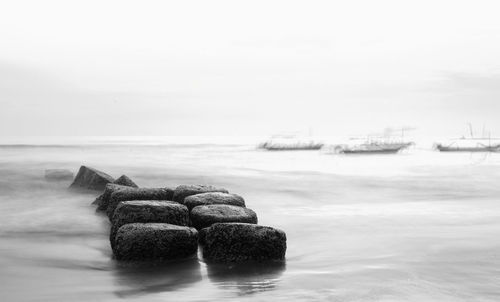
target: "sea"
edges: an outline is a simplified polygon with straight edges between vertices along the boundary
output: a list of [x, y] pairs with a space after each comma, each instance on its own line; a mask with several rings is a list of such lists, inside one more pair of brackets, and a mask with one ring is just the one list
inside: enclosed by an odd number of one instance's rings
[[[340, 155], [325, 150], [307, 151], [267, 151], [256, 148], [258, 141], [238, 141], [221, 138], [152, 138], [130, 139], [101, 137], [93, 139], [72, 138], [4, 141], [0, 146], [0, 301], [370, 301], [500, 301], [500, 153], [439, 153], [429, 145], [417, 145], [399, 154], [387, 155]], [[287, 234], [286, 262], [264, 264], [207, 264], [201, 256], [167, 263], [122, 263], [113, 259], [108, 239], [110, 226], [106, 217], [96, 212], [92, 203], [99, 192], [75, 192], [67, 189], [71, 181], [50, 182], [43, 177], [46, 169], [68, 169], [76, 173], [81, 165], [88, 165], [116, 177], [124, 174], [143, 187], [176, 186], [182, 184], [207, 184], [223, 187], [244, 197], [247, 205], [257, 213], [260, 224], [281, 229]]]

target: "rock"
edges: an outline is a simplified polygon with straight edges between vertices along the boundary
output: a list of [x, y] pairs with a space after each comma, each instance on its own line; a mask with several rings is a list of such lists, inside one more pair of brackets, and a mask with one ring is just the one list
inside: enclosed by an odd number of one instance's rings
[[185, 198], [183, 204], [187, 206], [189, 210], [195, 207], [200, 205], [219, 204], [224, 204], [245, 207], [245, 203], [244, 199], [240, 196], [236, 194], [232, 194], [217, 192], [212, 192], [208, 193], [203, 193], [189, 196]]
[[73, 182], [70, 186], [70, 188], [81, 188], [93, 190], [104, 190], [106, 184], [111, 183], [115, 180], [109, 175], [96, 169], [84, 166], [81, 166]]
[[262, 261], [271, 260], [284, 260], [286, 251], [286, 234], [282, 231], [271, 227], [242, 223], [217, 223], [208, 228], [203, 229], [200, 233], [200, 243], [203, 249], [203, 256], [207, 261], [224, 262]]
[[119, 185], [131, 187], [138, 188], [138, 185], [133, 182], [128, 176], [124, 175], [121, 176], [113, 182], [113, 184], [117, 184]]
[[198, 244], [197, 241], [198, 235], [197, 231], [193, 228], [162, 223], [132, 223], [121, 226], [117, 232], [115, 239], [115, 246], [114, 253], [117, 260], [164, 260], [184, 258], [194, 255], [197, 251]]
[[123, 201], [140, 200], [172, 200], [173, 194], [173, 190], [169, 188], [135, 188], [127, 187], [126, 189], [118, 190], [111, 194], [106, 212], [111, 221], [114, 212], [118, 204]]
[[106, 211], [109, 204], [110, 198], [112, 193], [119, 190], [123, 190], [131, 187], [129, 187], [112, 183], [110, 183], [106, 185], [106, 186], [103, 193], [99, 196], [96, 199], [92, 204], [97, 205], [97, 211]]
[[114, 240], [116, 233], [121, 226], [131, 223], [166, 223], [176, 225], [185, 226], [189, 226], [189, 211], [184, 205], [171, 201], [134, 200], [121, 202], [116, 208], [112, 220], [112, 225], [110, 235], [111, 246], [114, 247]]
[[181, 185], [177, 187], [176, 186], [174, 193], [173, 200], [180, 203], [183, 203], [185, 198], [192, 195], [210, 192], [217, 192], [228, 193], [227, 189], [206, 185]]
[[45, 179], [49, 181], [56, 181], [73, 180], [74, 174], [70, 170], [64, 169], [46, 169], [45, 172]]
[[237, 206], [227, 205], [215, 205], [210, 205], [198, 206], [192, 209], [190, 215], [191, 221], [193, 226], [197, 229], [202, 229], [208, 227], [214, 223], [231, 222], [237, 222], [257, 224], [257, 216], [255, 212], [250, 209], [245, 208]]
[[96, 198], [96, 199], [92, 204], [98, 206], [97, 211], [106, 211], [109, 203], [109, 199], [112, 193], [116, 190], [123, 189], [124, 187], [128, 187], [139, 188], [130, 178], [125, 175], [120, 176], [120, 177], [110, 184], [107, 184], [104, 190], [103, 194]]

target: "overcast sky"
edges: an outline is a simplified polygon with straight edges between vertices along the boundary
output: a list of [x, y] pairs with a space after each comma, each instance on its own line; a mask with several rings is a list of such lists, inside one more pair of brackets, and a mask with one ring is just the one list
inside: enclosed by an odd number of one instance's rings
[[500, 135], [500, 1], [289, 1], [67, 1], [0, 1], [0, 135], [265, 135], [282, 131], [314, 129], [318, 135], [352, 135], [377, 131], [387, 126], [415, 126], [423, 133], [462, 135], [466, 122], [473, 122], [479, 130], [484, 124], [495, 134]]

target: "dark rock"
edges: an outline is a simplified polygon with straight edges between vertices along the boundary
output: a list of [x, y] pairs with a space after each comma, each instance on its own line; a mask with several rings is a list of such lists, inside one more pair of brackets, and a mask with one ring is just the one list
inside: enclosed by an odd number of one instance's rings
[[193, 228], [162, 223], [130, 223], [122, 226], [117, 232], [115, 239], [115, 246], [114, 253], [117, 260], [164, 260], [184, 258], [194, 255], [197, 251], [198, 244], [197, 239], [198, 235], [197, 231]]
[[109, 199], [111, 195], [115, 190], [119, 190], [125, 187], [129, 187], [138, 188], [138, 187], [130, 178], [125, 175], [120, 176], [120, 177], [110, 184], [107, 184], [104, 190], [103, 194], [96, 198], [96, 199], [92, 204], [98, 206], [97, 211], [106, 211], [109, 203]]
[[96, 199], [92, 204], [97, 206], [97, 211], [106, 211], [107, 208], [109, 204], [110, 198], [112, 193], [119, 190], [123, 190], [129, 188], [129, 187], [112, 183], [110, 183], [106, 185], [106, 186], [103, 193], [99, 196]]
[[189, 196], [185, 198], [183, 204], [187, 206], [189, 210], [197, 206], [203, 205], [218, 204], [224, 204], [245, 207], [245, 203], [244, 199], [240, 196], [236, 194], [232, 194], [217, 192], [212, 192], [208, 193], [203, 193]]
[[70, 188], [81, 188], [93, 190], [104, 190], [106, 184], [111, 183], [114, 181], [113, 177], [105, 173], [95, 169], [85, 166], [81, 166], [73, 182], [70, 186]]
[[200, 243], [203, 249], [203, 256], [207, 261], [224, 262], [262, 261], [271, 260], [284, 260], [286, 251], [286, 234], [282, 231], [271, 227], [242, 223], [217, 223], [208, 228], [202, 230], [200, 238]]
[[125, 175], [123, 175], [121, 176], [112, 183], [124, 186], [133, 187], [138, 188], [138, 185], [134, 182], [127, 176]]
[[123, 201], [140, 200], [172, 200], [173, 194], [173, 190], [169, 188], [134, 188], [128, 187], [125, 189], [116, 191], [111, 194], [106, 212], [111, 221], [114, 212], [118, 204]]
[[250, 209], [237, 206], [227, 205], [220, 205], [216, 204], [214, 205], [210, 205], [198, 206], [192, 209], [190, 215], [191, 221], [193, 226], [197, 229], [202, 229], [208, 227], [214, 223], [231, 222], [237, 222], [257, 224], [257, 216], [255, 212]]
[[64, 169], [46, 169], [45, 172], [45, 179], [51, 181], [58, 181], [73, 180], [74, 174], [70, 170]]
[[211, 192], [217, 192], [228, 193], [227, 189], [206, 185], [181, 185], [177, 187], [176, 186], [174, 193], [173, 200], [180, 203], [183, 203], [185, 198], [192, 195]]
[[131, 223], [166, 223], [176, 225], [185, 226], [189, 226], [189, 211], [184, 205], [171, 201], [165, 201], [135, 200], [121, 202], [116, 208], [112, 220], [112, 225], [110, 235], [111, 246], [114, 247], [114, 240], [116, 233], [121, 226]]

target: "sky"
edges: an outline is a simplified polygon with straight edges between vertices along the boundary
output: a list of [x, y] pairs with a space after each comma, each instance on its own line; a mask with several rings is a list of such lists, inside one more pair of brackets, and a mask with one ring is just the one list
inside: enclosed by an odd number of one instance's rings
[[292, 131], [308, 132], [311, 128], [316, 135], [357, 135], [380, 132], [387, 127], [414, 127], [418, 133], [460, 136], [466, 132], [466, 124], [470, 122], [479, 130], [484, 126], [500, 137], [500, 43], [500, 1], [384, 1], [365, 0], [343, 1], [110, 1], [50, 1], [0, 0], [0, 136], [214, 136], [256, 136]]

